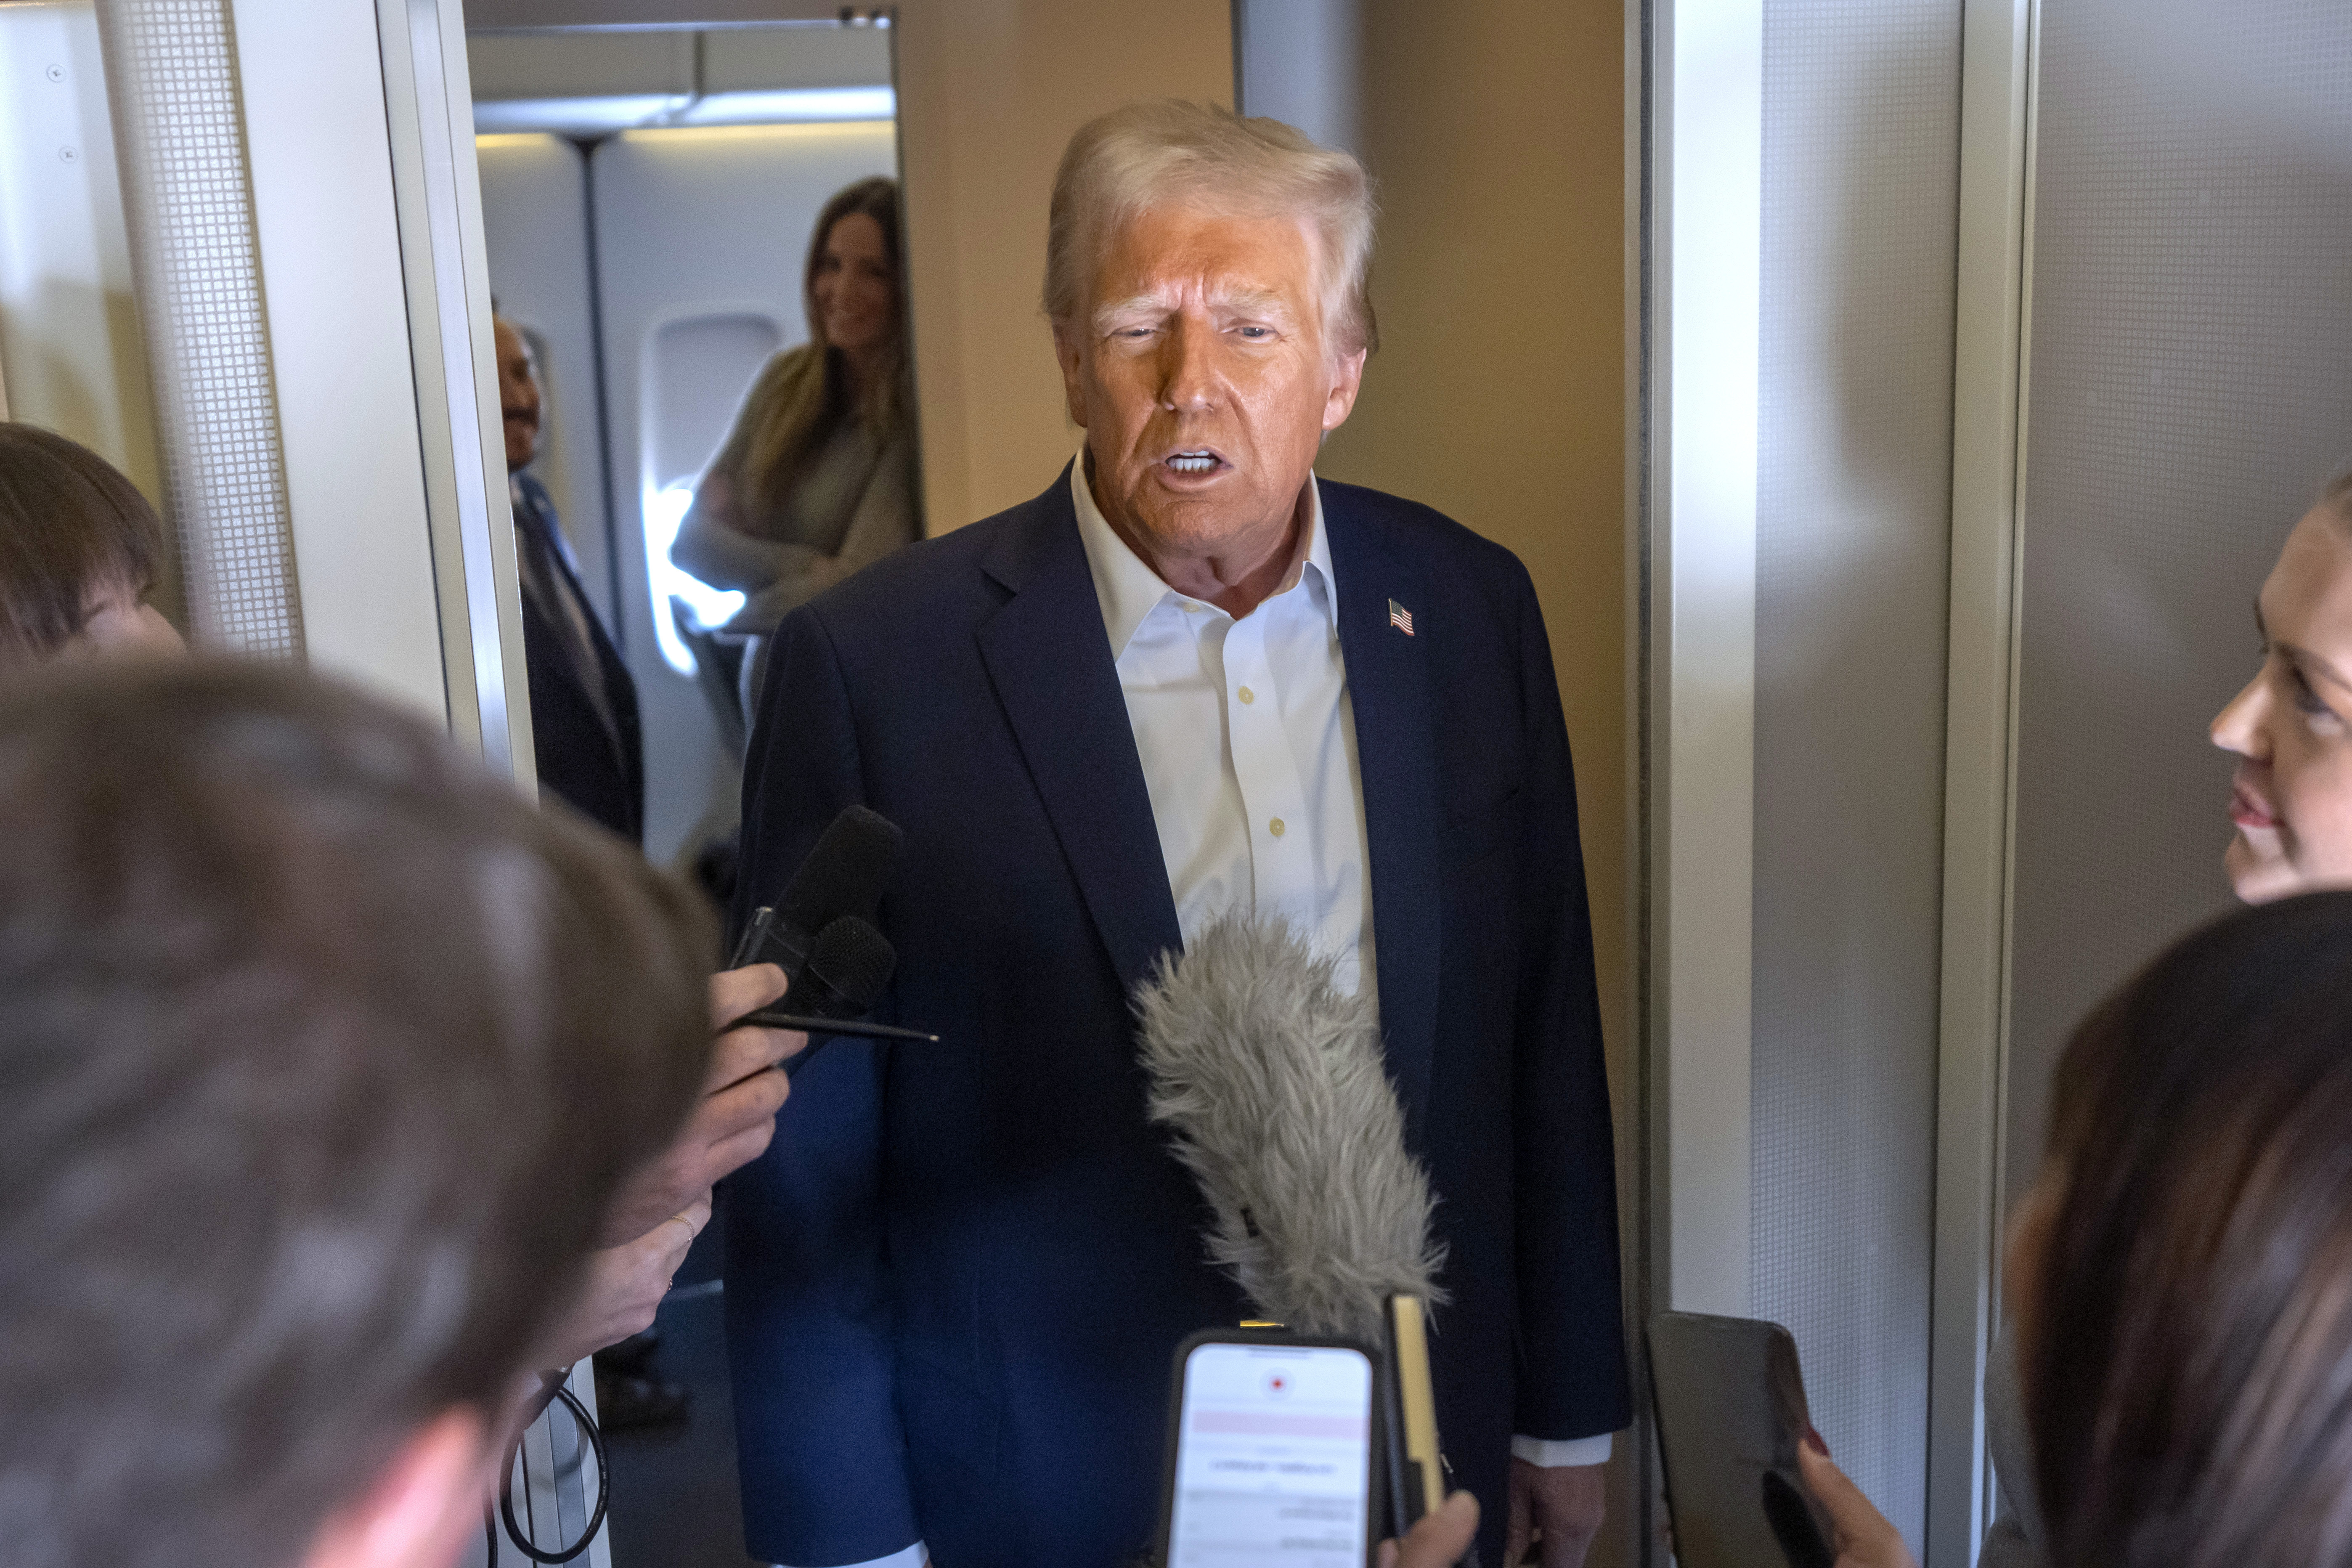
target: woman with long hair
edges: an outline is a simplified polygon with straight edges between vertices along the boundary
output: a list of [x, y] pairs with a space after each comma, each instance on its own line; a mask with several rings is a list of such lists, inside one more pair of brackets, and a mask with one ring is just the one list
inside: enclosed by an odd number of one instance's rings
[[[2057, 1069], [2045, 1162], [2011, 1224], [2004, 1277], [2050, 1561], [2064, 1568], [2202, 1568], [2352, 1563], [2352, 892], [2323, 891], [2280, 899], [2231, 915], [2186, 938], [2099, 1007], [2078, 1027]], [[1805, 1479], [1835, 1522], [1841, 1568], [1900, 1568], [1910, 1562], [1900, 1537], [1816, 1449], [1803, 1452]]]
[[827, 201], [814, 227], [804, 269], [803, 299], [811, 342], [773, 356], [750, 388], [727, 439], [707, 468], [671, 550], [673, 563], [707, 584], [747, 595], [727, 630], [764, 635], [787, 613], [833, 584], [919, 536], [920, 522], [897, 183], [876, 176], [850, 185]]
[[[2331, 481], [2290, 533], [2255, 605], [2263, 658], [2253, 677], [2212, 721], [2211, 740], [2240, 757], [2229, 812], [2235, 827], [2223, 861], [2238, 898], [2256, 907], [2329, 889], [2352, 889], [2352, 468]], [[2066, 1520], [2076, 1488], [2095, 1487], [2108, 1511], [2122, 1482], [2095, 1466], [2085, 1471], [2084, 1443], [2118, 1441], [2084, 1428], [2085, 1397], [2079, 1376], [2054, 1383], [2048, 1349], [2033, 1343], [2031, 1306], [2012, 1295], [2015, 1332], [1993, 1352], [1987, 1373], [1987, 1413], [1996, 1466], [2010, 1508], [1986, 1542], [1982, 1562], [2002, 1568], [2091, 1560], [2082, 1553], [2115, 1520], [2078, 1531], [2070, 1555]], [[1823, 1500], [1854, 1521], [1850, 1562], [1874, 1568], [1901, 1562], [1900, 1541], [1824, 1459], [1807, 1479], [1837, 1493]], [[2070, 1141], [2090, 1136], [2083, 1096], [2062, 1064], [2056, 1091], [2051, 1173], [2073, 1161]], [[2035, 1257], [2054, 1178], [2048, 1174], [2018, 1210], [2017, 1231]], [[2149, 1550], [2129, 1556], [2117, 1544], [2099, 1560], [2189, 1563], [2207, 1559]], [[2060, 1473], [2068, 1493], [2053, 1497], [2046, 1529], [2037, 1499]], [[2084, 1026], [2084, 1037], [2112, 1026], [2119, 1000]], [[2138, 982], [2139, 991], [2201, 939], [2193, 939]], [[2352, 1520], [2352, 1471], [2337, 1503]], [[2258, 933], [2277, 921], [2267, 917], [2242, 927]], [[2153, 1441], [2163, 1433], [2126, 1433], [2131, 1442]], [[2352, 1292], [2351, 1272], [2336, 1288]], [[2079, 1039], [2068, 1060], [2088, 1048]], [[2069, 1094], [2079, 1109], [2069, 1121]]]

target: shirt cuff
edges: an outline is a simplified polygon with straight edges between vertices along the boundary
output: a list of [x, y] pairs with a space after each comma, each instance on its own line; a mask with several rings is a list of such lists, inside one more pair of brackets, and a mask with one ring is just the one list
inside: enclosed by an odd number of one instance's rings
[[[843, 1565], [843, 1568], [922, 1568], [926, 1559], [926, 1546], [919, 1541], [910, 1546], [885, 1557], [867, 1561], [860, 1563]], [[774, 1568], [788, 1568], [788, 1565], [779, 1564]]]
[[[1591, 1466], [1605, 1463], [1612, 1453], [1613, 1434], [1605, 1433], [1595, 1436], [1568, 1440], [1547, 1440], [1515, 1435], [1511, 1441], [1511, 1457], [1542, 1468]], [[898, 1568], [894, 1559], [890, 1568]]]

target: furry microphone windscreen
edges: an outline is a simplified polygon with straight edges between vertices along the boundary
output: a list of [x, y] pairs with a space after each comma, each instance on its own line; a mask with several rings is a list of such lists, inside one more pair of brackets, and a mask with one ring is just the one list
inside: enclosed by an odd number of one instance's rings
[[1207, 1243], [1211, 1261], [1232, 1273], [1261, 1314], [1297, 1331], [1381, 1343], [1385, 1299], [1401, 1291], [1442, 1300], [1433, 1283], [1444, 1255], [1431, 1228], [1433, 1200], [1424, 1171], [1404, 1148], [1402, 1112], [1386, 1072], [1374, 1001], [1339, 994], [1330, 958], [1316, 956], [1286, 923], [1238, 914], [1220, 921], [1181, 953], [1165, 955], [1137, 997], [1143, 1062], [1150, 1078], [1149, 1117], [1172, 1132], [1174, 1152], [1197, 1180], [1214, 1215]]

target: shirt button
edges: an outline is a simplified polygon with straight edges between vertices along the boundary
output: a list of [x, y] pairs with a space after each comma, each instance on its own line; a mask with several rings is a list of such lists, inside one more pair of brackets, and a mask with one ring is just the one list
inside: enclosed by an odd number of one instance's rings
[[1189, 600], [1180, 601], [1183, 612], [1190, 614], [1196, 614], [1202, 612], [1202, 606], [1199, 604]]
[[1274, 837], [1282, 837], [1286, 831], [1286, 825], [1283, 819], [1276, 817], [1270, 820], [1269, 830]]
[[1246, 686], [1241, 686], [1238, 690], [1239, 700], [1245, 705], [1254, 703], [1255, 699], [1253, 689]]

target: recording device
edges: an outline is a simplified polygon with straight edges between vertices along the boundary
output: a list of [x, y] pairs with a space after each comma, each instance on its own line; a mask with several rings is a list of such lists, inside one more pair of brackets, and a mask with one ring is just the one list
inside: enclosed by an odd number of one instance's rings
[[[788, 994], [805, 1012], [759, 1009], [730, 1022], [719, 1032], [748, 1026], [800, 1029], [813, 1036], [811, 1047], [782, 1065], [788, 1077], [795, 1075], [830, 1038], [839, 1037], [937, 1043], [937, 1035], [856, 1021], [878, 999], [895, 968], [895, 951], [871, 922], [853, 914], [828, 921], [810, 948], [798, 978]], [[776, 911], [764, 906], [758, 910], [735, 957], [734, 967], [763, 960], [761, 944], [773, 924]]]
[[777, 905], [758, 908], [738, 944], [730, 967], [771, 961], [785, 970], [792, 1012], [761, 1010], [731, 1022], [727, 1028], [751, 1025], [803, 1029], [814, 1037], [810, 1047], [782, 1065], [788, 1076], [796, 1075], [829, 1039], [843, 1034], [869, 1038], [937, 1040], [926, 1033], [855, 1023], [877, 1002], [895, 968], [896, 953], [872, 921], [904, 841], [898, 826], [866, 807], [853, 805], [835, 818], [793, 878]]
[[[1443, 1301], [1428, 1176], [1407, 1148], [1371, 999], [1338, 994], [1325, 962], [1287, 924], [1239, 915], [1220, 921], [1161, 964], [1137, 995], [1141, 1059], [1149, 1079], [1148, 1112], [1208, 1200], [1208, 1256], [1230, 1273], [1265, 1321], [1296, 1332], [1239, 1332], [1195, 1338], [1180, 1355], [1162, 1542], [1168, 1568], [1365, 1563], [1379, 1534], [1402, 1535], [1445, 1497], [1427, 1350], [1426, 1309]], [[1302, 1429], [1247, 1405], [1226, 1363], [1244, 1353], [1259, 1356], [1318, 1353], [1361, 1357], [1362, 1443], [1363, 1493], [1356, 1492], [1355, 1449], [1286, 1450]], [[1202, 1418], [1187, 1384], [1211, 1373], [1224, 1403]], [[1214, 1483], [1240, 1478], [1256, 1489], [1241, 1497]], [[1255, 1449], [1234, 1439], [1255, 1430], [1265, 1435]], [[1364, 1531], [1334, 1522], [1351, 1508]]]
[[1444, 1464], [1435, 1418], [1433, 1383], [1428, 1361], [1424, 1302], [1417, 1296], [1397, 1294], [1387, 1300], [1386, 1449], [1390, 1533], [1401, 1539], [1444, 1498]]
[[879, 998], [895, 969], [895, 952], [886, 938], [866, 919], [851, 913], [831, 920], [817, 934], [805, 964], [789, 993], [798, 1011], [824, 1019], [850, 1019], [866, 1013]]
[[863, 805], [850, 805], [834, 818], [773, 906], [761, 909], [739, 942], [732, 967], [769, 961], [782, 968], [796, 992], [824, 930], [840, 918], [856, 916], [869, 930], [903, 846], [904, 832], [887, 818]]
[[1287, 923], [1246, 915], [1223, 917], [1161, 964], [1137, 995], [1140, 1060], [1148, 1078], [1147, 1112], [1207, 1200], [1207, 1255], [1235, 1279], [1261, 1319], [1365, 1345], [1385, 1338], [1387, 1301], [1400, 1292], [1442, 1306], [1437, 1277], [1445, 1252], [1431, 1224], [1434, 1200], [1425, 1171], [1404, 1144], [1402, 1114], [1388, 1075], [1374, 998], [1338, 993], [1329, 966]]
[[1177, 1351], [1163, 1501], [1160, 1561], [1171, 1568], [1318, 1568], [1370, 1563], [1375, 1544], [1377, 1369], [1373, 1353], [1349, 1341], [1244, 1329], [1196, 1333]]
[[1794, 1340], [1779, 1323], [1671, 1311], [1653, 1319], [1647, 1332], [1651, 1377], [1676, 1559], [1683, 1568], [1748, 1568], [1785, 1563], [1790, 1568], [1832, 1568], [1834, 1559], [1826, 1517], [1803, 1488], [1796, 1451], [1811, 1428]]

